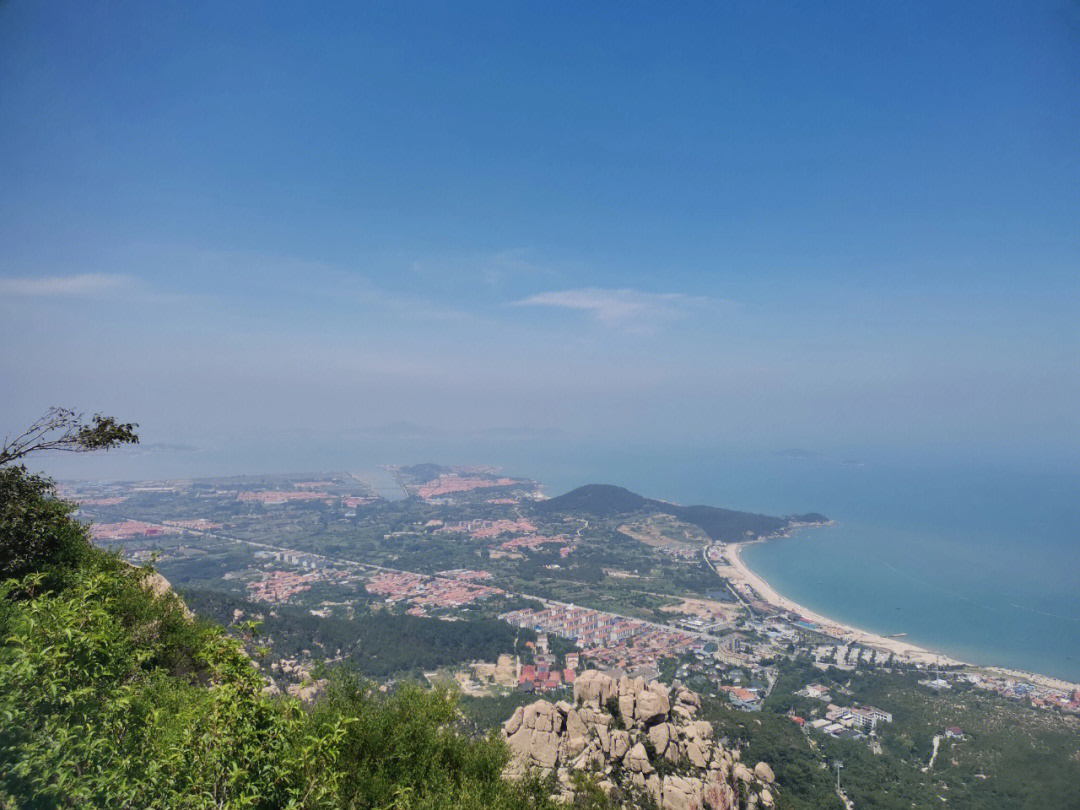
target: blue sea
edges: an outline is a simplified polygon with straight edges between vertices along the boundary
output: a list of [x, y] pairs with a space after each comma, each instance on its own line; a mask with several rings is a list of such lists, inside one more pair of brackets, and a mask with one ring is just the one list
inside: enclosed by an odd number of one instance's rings
[[811, 492], [821, 511], [838, 520], [840, 525], [748, 547], [743, 554], [745, 562], [784, 595], [825, 615], [882, 634], [907, 633], [907, 640], [973, 663], [1008, 666], [1080, 681], [1080, 476], [1075, 469], [1034, 470], [967, 464], [910, 468], [890, 466], [821, 470], [812, 475], [798, 469], [777, 470], [781, 492]]
[[[419, 438], [296, 443], [224, 448], [186, 458], [113, 458], [114, 477], [334, 470], [372, 470], [378, 464], [419, 462], [500, 464], [508, 473], [536, 478], [554, 495], [584, 483], [616, 483], [645, 495], [685, 504], [700, 503], [778, 515], [817, 511], [839, 523], [746, 547], [743, 560], [781, 593], [823, 615], [882, 634], [906, 633], [906, 640], [972, 663], [1001, 665], [1080, 681], [1080, 463], [1073, 461], [990, 461], [851, 451], [844, 455], [788, 454], [734, 447], [677, 448], [603, 444], [564, 440], [454, 440]], [[392, 493], [394, 484], [383, 476], [386, 490]]]

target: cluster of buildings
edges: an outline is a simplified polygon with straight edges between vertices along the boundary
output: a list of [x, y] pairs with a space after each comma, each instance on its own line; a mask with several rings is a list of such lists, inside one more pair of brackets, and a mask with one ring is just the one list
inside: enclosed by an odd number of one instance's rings
[[163, 524], [174, 527], [198, 531], [205, 531], [223, 528], [222, 524], [213, 522], [203, 518], [198, 519], [176, 520], [169, 520], [163, 521]]
[[492, 538], [505, 533], [520, 533], [525, 534], [537, 532], [537, 527], [528, 520], [522, 518], [517, 520], [503, 519], [492, 520], [478, 519], [458, 522], [445, 525], [437, 531], [444, 533], [459, 533], [466, 534], [475, 539], [483, 539]]
[[553, 668], [553, 664], [547, 661], [539, 661], [534, 665], [526, 665], [522, 667], [518, 680], [518, 687], [527, 693], [536, 692], [548, 692], [556, 690], [564, 686], [572, 686], [576, 677], [575, 670], [568, 668], [561, 670]]
[[744, 711], [758, 711], [761, 709], [763, 700], [758, 689], [754, 688], [748, 688], [737, 686], [722, 686], [721, 690], [727, 694], [729, 700], [734, 707]]
[[611, 645], [630, 638], [642, 631], [645, 623], [588, 608], [552, 604], [540, 611], [528, 609], [503, 614], [499, 617], [515, 626], [532, 629], [540, 633], [549, 633], [573, 640], [582, 648]]
[[576, 679], [576, 671], [580, 663], [580, 659], [578, 653], [568, 653], [565, 658], [565, 666], [561, 669], [556, 666], [557, 662], [556, 656], [550, 653], [547, 634], [541, 633], [533, 646], [534, 654], [534, 663], [520, 667], [517, 682], [518, 688], [526, 693], [539, 692], [551, 692], [566, 686], [572, 686]]
[[571, 551], [568, 538], [563, 535], [550, 536], [540, 535], [527, 535], [504, 541], [498, 547], [506, 552], [526, 548], [535, 550], [546, 544], [558, 544], [563, 547], [559, 550], [563, 557], [568, 556]]
[[959, 679], [970, 683], [976, 687], [992, 691], [1002, 696], [1027, 702], [1034, 707], [1046, 709], [1053, 708], [1072, 713], [1080, 713], [1080, 689], [1071, 689], [1055, 688], [1004, 676], [994, 676], [969, 672], [958, 675]]
[[642, 630], [631, 638], [621, 640], [611, 645], [584, 648], [584, 653], [594, 660], [603, 668], [615, 670], [632, 670], [644, 667], [655, 667], [662, 658], [675, 658], [690, 652], [701, 653], [706, 643], [688, 634], [659, 628], [655, 626], [645, 625]]
[[745, 638], [743, 634], [738, 632], [730, 632], [717, 639], [715, 657], [717, 661], [730, 666], [752, 667], [754, 660], [745, 644]]
[[135, 537], [148, 537], [159, 536], [177, 533], [178, 529], [172, 527], [155, 525], [135, 520], [128, 520], [117, 523], [92, 524], [91, 529], [91, 537], [96, 540], [122, 540]]
[[841, 707], [831, 703], [824, 717], [810, 722], [809, 727], [839, 739], [858, 739], [875, 732], [879, 723], [890, 723], [894, 720], [892, 714], [872, 706]]
[[278, 505], [292, 501], [322, 501], [331, 504], [338, 497], [326, 492], [308, 491], [259, 490], [257, 491], [242, 491], [237, 493], [237, 499], [242, 502], [257, 502], [266, 505]]
[[[272, 604], [283, 603], [293, 596], [311, 588], [312, 584], [326, 578], [325, 573], [321, 572], [313, 572], [305, 573], [281, 571], [269, 571], [262, 580], [248, 582], [248, 593], [254, 601], [265, 601]], [[344, 572], [332, 572], [344, 577]]]
[[529, 519], [519, 518], [517, 519], [476, 519], [440, 525], [439, 521], [429, 521], [428, 526], [439, 525], [436, 533], [446, 533], [465, 534], [472, 538], [482, 540], [495, 538], [507, 534], [518, 535], [499, 544], [499, 556], [505, 556], [500, 552], [506, 552], [508, 557], [523, 549], [537, 549], [548, 544], [557, 544], [561, 546], [560, 553], [564, 558], [571, 553], [572, 544], [569, 538], [563, 535], [548, 536], [537, 534], [537, 528]]
[[255, 556], [272, 559], [276, 562], [294, 565], [304, 569], [313, 570], [326, 568], [330, 566], [323, 557], [302, 552], [288, 551], [274, 551], [272, 552], [258, 552]]
[[365, 585], [368, 592], [384, 596], [387, 603], [407, 602], [414, 607], [455, 608], [502, 593], [501, 589], [490, 586], [474, 584], [468, 580], [476, 577], [457, 579], [425, 576], [406, 572], [384, 572], [371, 577]]
[[930, 677], [920, 680], [919, 684], [939, 692], [951, 689], [955, 682], [961, 684], [969, 684], [977, 688], [991, 691], [1000, 696], [1029, 703], [1033, 708], [1053, 709], [1080, 714], [1080, 690], [1063, 684], [1058, 687], [1008, 676], [969, 671], [935, 671]]
[[549, 633], [573, 640], [582, 650], [582, 654], [602, 668], [623, 669], [646, 665], [655, 665], [662, 657], [675, 657], [695, 648], [695, 643], [704, 645], [692, 636], [612, 614], [587, 608], [551, 604], [542, 611], [522, 610], [503, 614], [499, 617], [515, 626], [535, 630], [539, 633]]
[[486, 580], [492, 578], [492, 574], [486, 571], [458, 568], [460, 569], [451, 569], [443, 571], [437, 573], [437, 576], [457, 580], [465, 581]]
[[432, 481], [417, 487], [417, 495], [426, 500], [445, 495], [471, 491], [482, 488], [505, 487], [511, 486], [525, 482], [510, 478], [487, 478], [460, 476], [456, 474], [445, 474]]
[[[356, 573], [331, 563], [321, 556], [295, 551], [258, 551], [255, 557], [273, 562], [266, 564], [262, 578], [248, 581], [247, 588], [253, 600], [264, 601], [274, 604], [284, 603], [294, 596], [308, 590], [316, 583], [341, 584], [358, 579]], [[278, 570], [270, 566], [274, 563], [298, 567], [299, 571]]]

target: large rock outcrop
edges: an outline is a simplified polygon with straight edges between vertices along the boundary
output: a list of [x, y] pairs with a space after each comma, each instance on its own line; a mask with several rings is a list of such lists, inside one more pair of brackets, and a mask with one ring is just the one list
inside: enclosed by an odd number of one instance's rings
[[700, 697], [677, 682], [670, 688], [660, 683], [622, 677], [618, 679], [594, 669], [582, 673], [575, 683], [573, 704], [564, 701], [554, 704], [544, 700], [517, 709], [502, 729], [513, 756], [505, 774], [511, 778], [521, 778], [531, 771], [557, 775], [563, 799], [573, 798], [570, 775], [575, 769], [596, 771], [603, 789], [620, 791], [628, 796], [649, 794], [662, 810], [734, 810], [740, 790], [749, 793], [749, 806], [772, 806], [776, 788], [771, 767], [760, 762], [752, 770], [740, 761], [739, 751], [727, 749], [714, 738], [711, 723], [696, 717], [700, 710]]

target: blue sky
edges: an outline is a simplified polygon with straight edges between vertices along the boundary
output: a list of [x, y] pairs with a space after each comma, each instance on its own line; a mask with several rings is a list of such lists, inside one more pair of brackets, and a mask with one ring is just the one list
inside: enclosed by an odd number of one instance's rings
[[702, 441], [768, 447], [932, 447], [956, 453], [1080, 455], [1080, 10], [1075, 3], [955, 4], [803, 3], [421, 4], [135, 3], [4, 3], [0, 8], [0, 372], [5, 383], [2, 431], [13, 430], [51, 404], [70, 404], [138, 420], [147, 440], [198, 445], [247, 429], [260, 435], [366, 429], [403, 421], [444, 432], [526, 427], [622, 442]]

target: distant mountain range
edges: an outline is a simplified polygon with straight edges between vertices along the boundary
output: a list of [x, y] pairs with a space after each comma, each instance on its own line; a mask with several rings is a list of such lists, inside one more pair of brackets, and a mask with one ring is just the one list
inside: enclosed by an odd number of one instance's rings
[[598, 518], [610, 518], [638, 513], [670, 515], [681, 521], [700, 527], [710, 539], [722, 542], [731, 542], [780, 534], [795, 525], [828, 523], [828, 517], [815, 513], [777, 517], [725, 509], [703, 505], [682, 506], [645, 497], [618, 486], [599, 484], [592, 484], [580, 487], [564, 494], [539, 503], [535, 507], [539, 513], [585, 514]]

